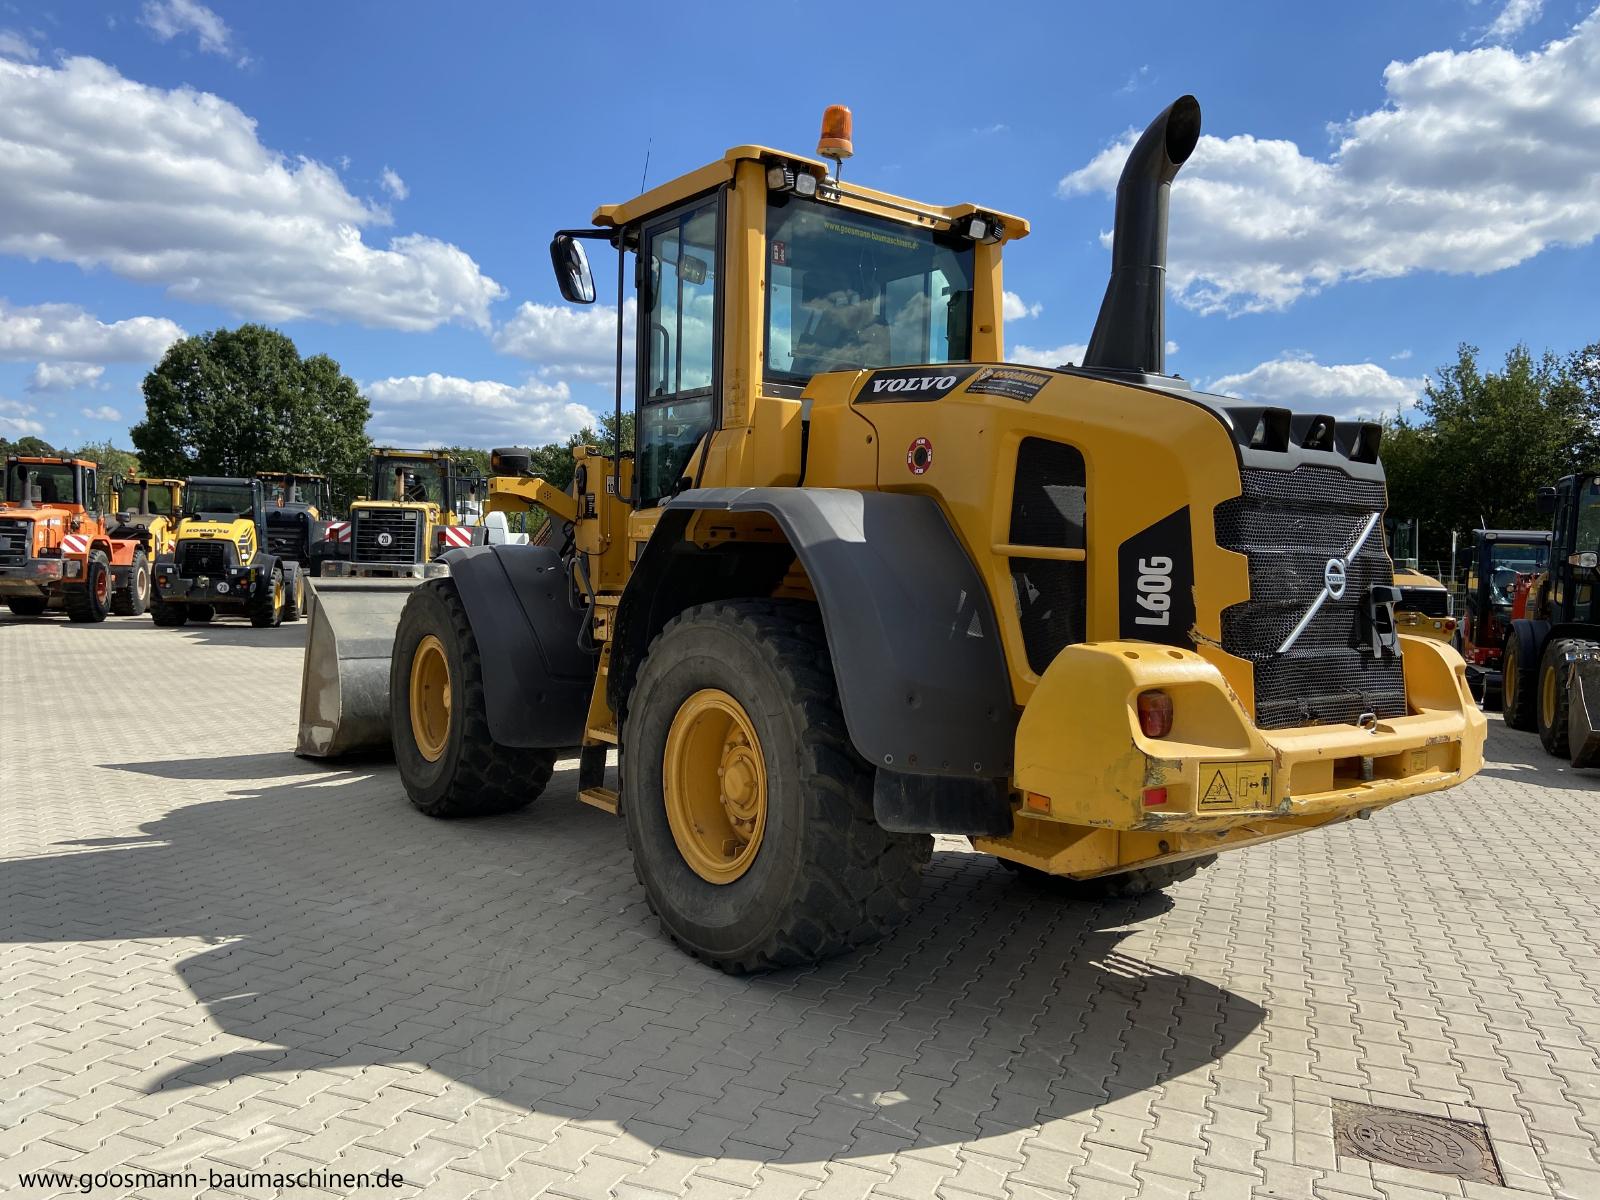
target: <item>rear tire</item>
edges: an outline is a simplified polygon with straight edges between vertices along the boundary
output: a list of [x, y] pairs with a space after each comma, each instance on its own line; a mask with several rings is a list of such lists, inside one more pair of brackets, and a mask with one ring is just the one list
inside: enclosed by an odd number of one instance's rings
[[259, 628], [275, 627], [281, 624], [285, 616], [286, 598], [286, 587], [282, 568], [274, 565], [263, 593], [250, 599], [248, 606], [248, 613], [252, 626]]
[[1521, 731], [1532, 731], [1536, 728], [1535, 705], [1537, 686], [1538, 662], [1523, 663], [1517, 635], [1514, 630], [1508, 635], [1502, 654], [1502, 684], [1501, 705], [1506, 726]]
[[[888, 832], [875, 822], [873, 810], [873, 768], [855, 752], [846, 730], [827, 644], [816, 607], [798, 602], [740, 600], [697, 606], [672, 619], [654, 641], [633, 685], [623, 731], [623, 811], [637, 875], [666, 933], [688, 953], [723, 971], [738, 973], [815, 962], [882, 937], [898, 924], [917, 896], [932, 843], [929, 836]], [[691, 858], [705, 862], [705, 848], [685, 850], [673, 829], [685, 830], [684, 795], [697, 795], [686, 781], [705, 779], [709, 760], [689, 751], [683, 723], [708, 694], [735, 703], [754, 732], [753, 758], [760, 766], [758, 838], [729, 840], [727, 875], [715, 883]], [[737, 757], [753, 755], [749, 743], [732, 733], [708, 782], [716, 789], [723, 772], [749, 774]], [[742, 812], [743, 784], [700, 809], [715, 818], [719, 802], [731, 821]], [[717, 843], [697, 819], [692, 828], [713, 847]], [[669, 779], [679, 791], [673, 816]]]
[[1569, 731], [1569, 682], [1571, 670], [1567, 657], [1570, 652], [1593, 650], [1595, 643], [1575, 639], [1559, 638], [1548, 641], [1539, 666], [1536, 712], [1537, 730], [1541, 743], [1549, 754], [1562, 759], [1570, 759]]
[[48, 607], [48, 598], [38, 596], [17, 596], [11, 598], [7, 601], [8, 607], [14, 615], [30, 617], [42, 615]]
[[214, 619], [216, 612], [214, 605], [202, 603], [187, 604], [187, 619], [197, 623], [209, 623]]
[[112, 593], [110, 564], [107, 555], [102, 550], [92, 550], [87, 559], [84, 583], [64, 590], [64, 605], [71, 621], [83, 623], [104, 621], [109, 614]]
[[305, 583], [306, 576], [304, 570], [296, 570], [287, 585], [287, 592], [283, 615], [283, 622], [299, 621], [304, 611]]
[[[443, 818], [482, 816], [511, 812], [527, 806], [541, 794], [553, 774], [556, 750], [506, 747], [494, 742], [488, 726], [482, 671], [482, 654], [453, 579], [443, 578], [421, 584], [406, 601], [396, 633], [389, 680], [390, 727], [399, 774], [413, 805], [429, 816]], [[433, 666], [443, 663], [442, 688], [439, 674], [418, 679], [418, 715], [414, 719], [412, 691], [419, 658], [438, 654]], [[426, 714], [433, 711], [422, 693], [445, 697], [441, 725], [427, 726]], [[424, 741], [432, 742], [432, 757], [421, 748]], [[429, 638], [436, 649], [421, 652]]]
[[129, 574], [129, 583], [127, 587], [117, 590], [113, 595], [111, 608], [114, 615], [131, 616], [141, 616], [147, 611], [150, 602], [151, 578], [147, 556], [141, 548], [134, 552]]
[[1080, 880], [1051, 875], [1038, 869], [1002, 860], [1021, 879], [1075, 900], [1089, 900], [1134, 898], [1160, 891], [1189, 879], [1215, 863], [1217, 855], [1208, 856], [1153, 865], [1121, 873]]

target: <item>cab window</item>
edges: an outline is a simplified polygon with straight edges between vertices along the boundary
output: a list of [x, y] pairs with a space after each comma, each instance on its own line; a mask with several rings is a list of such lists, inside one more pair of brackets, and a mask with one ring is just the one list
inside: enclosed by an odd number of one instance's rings
[[672, 494], [698, 443], [714, 426], [715, 329], [717, 317], [719, 200], [711, 198], [645, 228], [640, 263], [643, 318], [639, 328], [639, 390], [637, 467], [639, 504], [649, 506]]

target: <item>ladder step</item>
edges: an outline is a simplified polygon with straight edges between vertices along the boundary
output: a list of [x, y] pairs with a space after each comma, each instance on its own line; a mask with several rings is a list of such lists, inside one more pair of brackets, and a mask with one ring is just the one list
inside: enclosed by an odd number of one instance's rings
[[585, 742], [603, 742], [615, 745], [619, 739], [614, 727], [592, 727], [585, 730]]
[[581, 789], [578, 794], [580, 800], [612, 815], [617, 815], [620, 807], [620, 796], [616, 791], [599, 787]]

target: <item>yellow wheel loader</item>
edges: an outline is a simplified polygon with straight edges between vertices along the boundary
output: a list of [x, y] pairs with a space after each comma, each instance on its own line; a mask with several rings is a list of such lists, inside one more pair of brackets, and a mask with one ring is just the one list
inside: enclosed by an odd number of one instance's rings
[[1419, 523], [1415, 520], [1403, 521], [1387, 516], [1384, 523], [1389, 555], [1394, 566], [1394, 584], [1400, 591], [1395, 605], [1396, 623], [1401, 632], [1415, 634], [1456, 645], [1457, 623], [1454, 612], [1454, 598], [1444, 584], [1419, 570]]
[[[637, 342], [617, 336], [617, 412], [627, 354], [635, 363], [636, 454], [579, 452], [573, 490], [563, 495], [503, 451], [496, 491], [547, 508], [564, 535], [550, 544], [456, 550], [406, 600], [392, 644], [388, 729], [404, 787], [418, 809], [441, 818], [514, 810], [538, 798], [560, 754], [579, 753], [579, 798], [621, 817], [643, 892], [668, 934], [690, 953], [729, 972], [815, 961], [886, 933], [913, 902], [934, 833], [960, 835], [1021, 871], [1058, 877], [1075, 893], [1135, 894], [1182, 880], [1223, 852], [1343, 821], [1463, 781], [1480, 768], [1485, 727], [1450, 646], [1396, 629], [1394, 578], [1379, 526], [1386, 501], [1378, 425], [1205, 395], [1164, 371], [1163, 283], [1169, 186], [1200, 136], [1199, 105], [1185, 96], [1159, 115], [1133, 148], [1118, 189], [1112, 276], [1082, 365], [1009, 365], [1002, 346], [1002, 251], [1029, 232], [1024, 220], [979, 205], [934, 206], [841, 180], [849, 111], [829, 110], [817, 158], [751, 145], [556, 235], [551, 254], [565, 299], [595, 299], [585, 239], [614, 248], [618, 296], [638, 295]], [[620, 753], [620, 789], [606, 786], [609, 750]]]
[[140, 616], [148, 610], [153, 595], [152, 564], [173, 554], [181, 503], [183, 480], [136, 476], [122, 480], [117, 488], [115, 510], [105, 521], [113, 545], [111, 610], [114, 614]]
[[305, 609], [305, 574], [298, 561], [277, 556], [268, 548], [266, 517], [261, 480], [253, 478], [191, 477], [185, 484], [172, 552], [156, 561], [151, 615], [155, 625], [174, 627], [193, 621], [205, 624], [219, 614], [244, 616], [256, 627], [270, 627], [298, 619]]
[[422, 579], [428, 576], [428, 564], [447, 550], [483, 543], [476, 525], [479, 480], [456, 475], [456, 466], [448, 455], [437, 451], [378, 448], [370, 458], [371, 496], [353, 502], [348, 519], [329, 521], [316, 554], [320, 568], [316, 574], [334, 577]]

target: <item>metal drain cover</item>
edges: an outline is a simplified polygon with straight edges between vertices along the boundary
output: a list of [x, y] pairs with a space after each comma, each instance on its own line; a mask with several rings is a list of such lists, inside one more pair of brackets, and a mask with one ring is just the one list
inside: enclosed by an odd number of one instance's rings
[[1338, 1153], [1410, 1169], [1453, 1176], [1462, 1179], [1503, 1187], [1503, 1180], [1485, 1128], [1479, 1124], [1338, 1100], [1334, 1101], [1334, 1133]]

